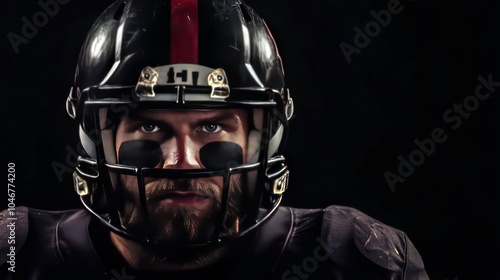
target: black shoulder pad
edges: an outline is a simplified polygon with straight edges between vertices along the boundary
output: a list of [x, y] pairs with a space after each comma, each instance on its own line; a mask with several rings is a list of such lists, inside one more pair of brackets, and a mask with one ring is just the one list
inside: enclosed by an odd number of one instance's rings
[[401, 231], [384, 224], [356, 209], [344, 206], [331, 206], [326, 209], [322, 230], [322, 235], [326, 243], [330, 248], [331, 252], [331, 256], [334, 262], [350, 267], [353, 265], [354, 259], [358, 254], [352, 251], [359, 251], [363, 256], [379, 266], [391, 271], [396, 271], [404, 267], [406, 259], [407, 249], [406, 235]]
[[0, 265], [1, 265], [8, 261], [12, 256], [15, 260], [15, 255], [20, 251], [27, 237], [29, 224], [28, 217], [28, 207], [17, 207], [12, 209], [6, 209], [0, 212]]

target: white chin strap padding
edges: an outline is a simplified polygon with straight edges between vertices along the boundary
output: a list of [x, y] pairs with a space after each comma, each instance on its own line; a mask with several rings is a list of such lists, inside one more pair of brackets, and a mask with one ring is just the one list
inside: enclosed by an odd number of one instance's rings
[[256, 130], [251, 130], [248, 137], [248, 146], [247, 151], [248, 163], [255, 163], [258, 161], [260, 149], [261, 136], [261, 132]]
[[254, 109], [253, 112], [253, 125], [257, 131], [261, 132], [263, 128], [263, 109]]
[[104, 153], [105, 158], [107, 163], [115, 164], [117, 162], [116, 155], [114, 136], [113, 130], [105, 127], [106, 126], [108, 109], [106, 108], [101, 108], [99, 111], [99, 121], [100, 125], [102, 142]]
[[96, 156], [95, 144], [92, 140], [86, 133], [80, 125], [79, 127], [79, 135], [80, 141], [85, 152], [92, 158], [96, 158], [97, 154]]
[[117, 163], [116, 155], [115, 153], [114, 134], [112, 130], [108, 129], [101, 132], [102, 140], [103, 147], [106, 161], [108, 163], [114, 164]]
[[280, 125], [278, 129], [274, 135], [272, 137], [269, 142], [268, 149], [268, 158], [272, 157], [278, 150], [280, 145], [284, 130], [283, 125]]
[[[255, 109], [253, 112], [253, 124], [255, 129], [250, 132], [249, 138], [248, 149], [248, 153], [249, 163], [257, 162], [260, 150], [260, 144], [262, 135], [263, 125], [263, 109]], [[280, 125], [276, 132], [269, 141], [268, 146], [268, 158], [274, 155], [278, 150], [283, 136], [284, 130], [283, 125]]]
[[[247, 153], [248, 159], [247, 163], [256, 163], [259, 157], [262, 133], [256, 130], [253, 130], [249, 132], [248, 143]], [[272, 157], [278, 150], [280, 145], [284, 130], [281, 124], [277, 131], [271, 139], [270, 139], [268, 147], [268, 158]]]

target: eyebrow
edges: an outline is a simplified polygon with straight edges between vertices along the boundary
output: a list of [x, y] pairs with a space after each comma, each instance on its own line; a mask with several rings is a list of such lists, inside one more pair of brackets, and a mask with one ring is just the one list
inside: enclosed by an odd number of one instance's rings
[[201, 120], [197, 120], [195, 124], [196, 125], [198, 125], [209, 122], [216, 122], [229, 121], [235, 125], [239, 124], [238, 123], [238, 119], [239, 119], [236, 113], [227, 111], [227, 112], [218, 113], [214, 116], [210, 116], [205, 118]]
[[[206, 116], [201, 119], [197, 119], [191, 126], [195, 127], [208, 122], [221, 122], [228, 121], [235, 125], [239, 125], [238, 119], [238, 115], [234, 111], [226, 110], [224, 111], [212, 111], [216, 112], [215, 115]], [[164, 123], [169, 124], [160, 117], [154, 117], [144, 114], [149, 111], [137, 111], [135, 112], [131, 112], [128, 117], [133, 121], [146, 121], [160, 123]], [[209, 115], [211, 111], [207, 111]]]

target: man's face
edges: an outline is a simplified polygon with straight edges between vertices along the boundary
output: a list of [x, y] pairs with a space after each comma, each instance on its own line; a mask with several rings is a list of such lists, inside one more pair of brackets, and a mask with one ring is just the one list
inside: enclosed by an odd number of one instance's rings
[[[116, 152], [119, 163], [127, 163], [165, 169], [195, 169], [214, 168], [223, 169], [230, 164], [245, 162], [246, 157], [248, 129], [248, 113], [242, 109], [218, 109], [214, 110], [138, 110], [126, 117], [119, 123], [116, 133]], [[142, 233], [146, 231], [156, 239], [162, 240], [190, 242], [203, 241], [211, 237], [220, 218], [218, 214], [221, 207], [223, 178], [219, 176], [185, 179], [172, 179], [149, 177], [144, 178], [147, 207], [149, 218], [149, 227], [145, 228], [141, 207], [137, 180], [136, 176], [120, 175], [117, 191], [122, 226], [133, 232]], [[228, 198], [228, 213], [233, 215], [232, 220], [236, 219], [237, 208], [241, 186], [240, 176], [232, 176]], [[232, 221], [230, 226], [237, 227], [237, 221]]]

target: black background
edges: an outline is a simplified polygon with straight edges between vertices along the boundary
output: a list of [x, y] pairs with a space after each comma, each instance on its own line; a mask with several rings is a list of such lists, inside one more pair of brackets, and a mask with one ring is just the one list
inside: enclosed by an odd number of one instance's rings
[[[500, 263], [497, 251], [500, 247], [499, 206], [499, 128], [499, 90], [480, 102], [460, 124], [444, 120], [443, 113], [473, 97], [480, 76], [500, 82], [499, 55], [500, 3], [484, 1], [434, 1], [428, 0], [396, 1], [341, 0], [337, 1], [247, 0], [249, 4], [266, 20], [278, 44], [284, 63], [287, 79], [296, 107], [286, 153], [292, 174], [284, 204], [299, 207], [322, 207], [332, 204], [353, 206], [390, 225], [406, 231], [421, 253], [431, 279], [500, 279], [500, 273], [495, 273]], [[86, 32], [95, 19], [112, 1], [70, 0], [43, 24], [15, 51], [8, 34], [22, 36], [23, 16], [33, 23], [33, 15], [43, 10], [37, 1], [3, 1], [1, 41], [2, 89], [0, 94], [2, 113], [2, 154], [6, 170], [8, 161], [16, 164], [16, 204], [54, 210], [79, 207], [69, 172], [62, 172], [59, 179], [52, 165], [72, 167], [76, 146], [65, 110], [65, 101], [72, 79], [78, 53]], [[401, 157], [405, 159], [418, 148], [414, 141], [430, 138], [433, 129], [443, 129], [446, 137], [403, 182], [397, 182], [392, 190], [384, 176], [387, 170], [397, 175]], [[385, 27], [374, 29], [369, 42], [347, 60], [340, 47], [342, 41], [355, 47], [356, 26], [362, 30], [375, 22], [373, 14], [386, 9], [390, 2], [399, 4], [400, 12], [391, 16]]]

